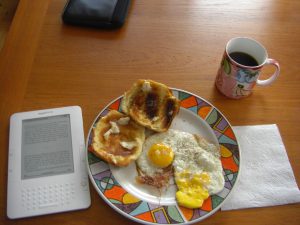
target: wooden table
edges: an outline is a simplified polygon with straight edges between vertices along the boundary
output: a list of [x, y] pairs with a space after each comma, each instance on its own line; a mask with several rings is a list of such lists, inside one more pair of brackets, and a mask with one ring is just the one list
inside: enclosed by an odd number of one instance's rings
[[[300, 181], [300, 155], [299, 151], [300, 141], [299, 135], [300, 131], [300, 75], [299, 71], [300, 59], [300, 1], [294, 0], [212, 1], [192, 0], [188, 1], [176, 0], [133, 0], [125, 26], [121, 29], [112, 31], [66, 26], [61, 22], [61, 13], [66, 1], [60, 0], [21, 0], [19, 5], [0, 58], [0, 123], [1, 213], [1, 224], [130, 224], [134, 223], [119, 214], [105, 204], [91, 185], [92, 203], [90, 209], [78, 211], [17, 220], [13, 221], [6, 218], [6, 199], [9, 117], [15, 112], [73, 105], [81, 105], [83, 113], [85, 136], [95, 117], [103, 107], [130, 87], [133, 82], [140, 78], [148, 78], [195, 93], [214, 104], [225, 115], [232, 125], [278, 124], [298, 185]], [[214, 82], [226, 41], [235, 36], [247, 36], [256, 39], [265, 45], [271, 57], [277, 59], [280, 63], [282, 71], [277, 81], [270, 87], [256, 87], [253, 96], [240, 100], [232, 100], [223, 96], [215, 89]], [[289, 205], [222, 212], [218, 212], [200, 224], [300, 224], [300, 204]], [[272, 72], [272, 68], [266, 68], [264, 74]]]

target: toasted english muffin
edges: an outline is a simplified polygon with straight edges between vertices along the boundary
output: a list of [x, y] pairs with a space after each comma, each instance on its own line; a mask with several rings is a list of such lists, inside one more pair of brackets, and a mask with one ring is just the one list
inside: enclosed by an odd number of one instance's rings
[[131, 119], [126, 115], [115, 110], [111, 110], [107, 115], [103, 117], [96, 123], [96, 127], [93, 128], [93, 138], [91, 146], [91, 151], [97, 156], [111, 164], [118, 166], [127, 166], [131, 161], [136, 160], [139, 156], [142, 150], [142, 146], [145, 139], [145, 128], [141, 126]]
[[125, 92], [122, 102], [122, 108], [123, 112], [130, 116], [134, 120], [141, 125], [146, 127], [154, 131], [163, 132], [167, 130], [170, 126], [172, 121], [177, 114], [180, 107], [180, 103], [178, 99], [173, 95], [171, 91], [166, 85], [150, 80], [139, 80], [135, 82], [129, 91]]

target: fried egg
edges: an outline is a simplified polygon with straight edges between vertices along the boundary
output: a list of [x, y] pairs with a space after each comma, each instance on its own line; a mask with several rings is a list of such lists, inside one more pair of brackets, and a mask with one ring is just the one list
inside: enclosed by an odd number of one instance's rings
[[218, 193], [224, 188], [224, 182], [223, 171], [220, 159], [220, 153], [218, 148], [213, 144], [209, 143], [204, 139], [198, 136], [189, 133], [171, 129], [166, 132], [153, 134], [146, 139], [143, 146], [143, 150], [140, 156], [136, 162], [138, 167], [142, 172], [145, 183], [151, 184], [155, 181], [164, 178], [163, 183], [157, 186], [167, 185], [173, 173], [169, 173], [174, 168], [175, 181], [177, 186], [176, 199], [179, 205], [189, 208], [198, 208], [202, 206], [203, 201], [211, 195]]
[[174, 159], [174, 152], [171, 147], [160, 142], [152, 141], [150, 139], [144, 143], [142, 153], [138, 159], [137, 163], [139, 175], [137, 179], [139, 182], [151, 185], [158, 188], [163, 188], [168, 187], [169, 181], [173, 174], [173, 170], [172, 163]]

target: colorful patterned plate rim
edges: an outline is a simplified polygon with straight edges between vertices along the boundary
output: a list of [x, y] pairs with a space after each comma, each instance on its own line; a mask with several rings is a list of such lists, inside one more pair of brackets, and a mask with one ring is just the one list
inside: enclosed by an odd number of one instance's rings
[[[177, 128], [187, 123], [190, 127], [186, 130], [195, 130], [199, 126], [202, 131], [205, 130], [204, 137], [218, 143], [220, 147], [221, 159], [225, 181], [225, 185], [223, 189], [220, 193], [211, 196], [206, 200], [201, 208], [193, 210], [178, 206], [175, 201], [167, 195], [164, 201], [157, 202], [151, 197], [152, 192], [144, 194], [142, 189], [138, 190], [139, 186], [135, 187], [130, 180], [134, 180], [134, 175], [130, 175], [135, 169], [134, 163], [122, 172], [121, 168], [116, 168], [109, 165], [96, 157], [88, 150], [90, 146], [92, 137], [91, 133], [92, 129], [100, 118], [106, 115], [109, 111], [114, 109], [121, 111], [121, 103], [123, 96], [121, 96], [109, 103], [98, 115], [88, 133], [86, 149], [87, 153], [87, 163], [88, 171], [91, 182], [98, 193], [106, 203], [119, 213], [136, 222], [147, 224], [189, 224], [201, 221], [215, 213], [221, 206], [232, 190], [238, 178], [240, 161], [240, 156], [238, 143], [233, 130], [230, 124], [220, 111], [214, 107], [211, 103], [196, 95], [180, 89], [172, 88], [172, 92], [181, 101], [180, 117], [177, 121], [172, 123], [178, 123]], [[127, 172], [128, 177], [122, 179]]]

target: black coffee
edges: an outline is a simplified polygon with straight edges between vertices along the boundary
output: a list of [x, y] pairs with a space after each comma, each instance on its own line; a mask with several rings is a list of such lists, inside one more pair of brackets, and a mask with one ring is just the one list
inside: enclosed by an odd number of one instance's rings
[[236, 62], [242, 65], [249, 66], [257, 66], [259, 65], [255, 58], [248, 54], [243, 52], [233, 52], [228, 55]]

